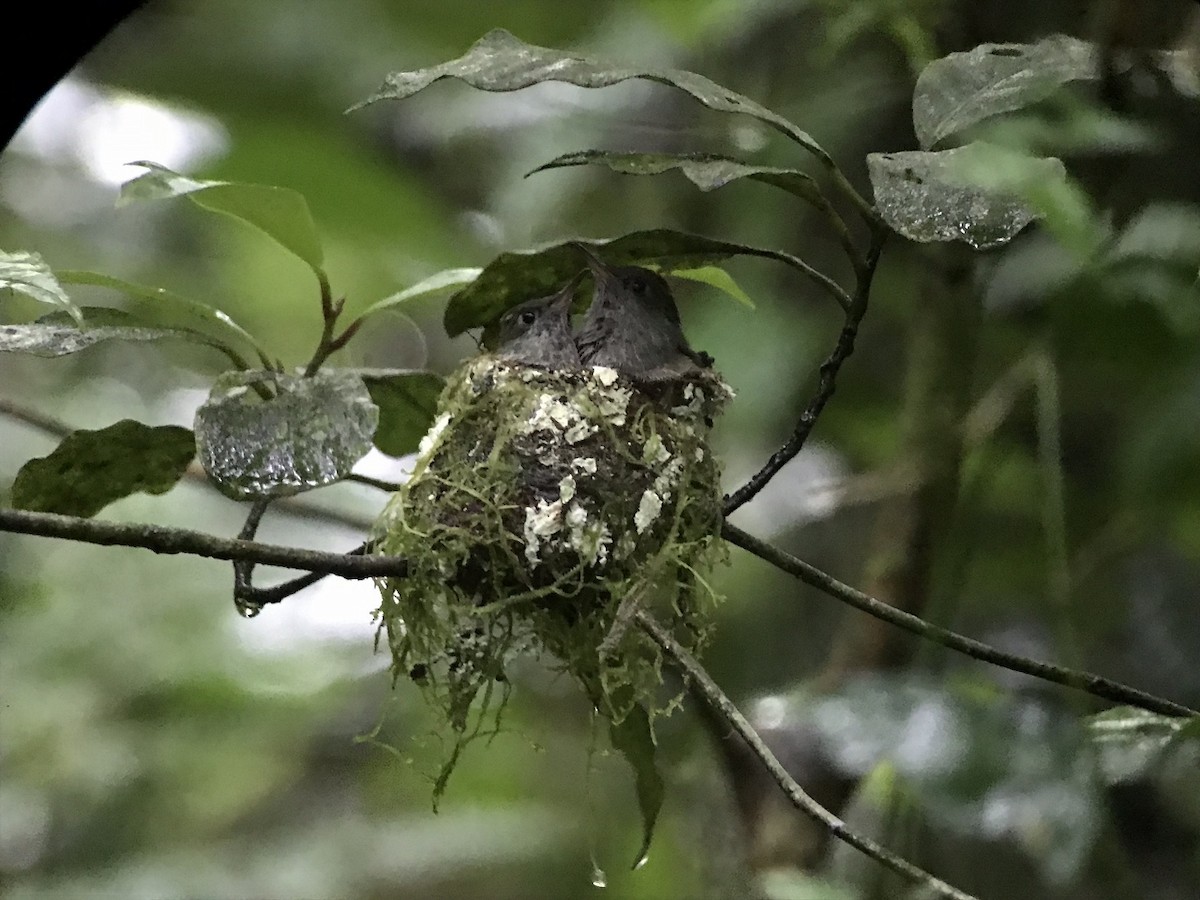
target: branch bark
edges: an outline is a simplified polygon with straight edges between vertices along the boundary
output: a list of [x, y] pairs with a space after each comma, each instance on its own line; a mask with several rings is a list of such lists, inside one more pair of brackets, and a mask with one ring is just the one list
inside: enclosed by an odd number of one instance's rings
[[0, 508], [0, 531], [56, 538], [106, 546], [136, 547], [162, 554], [186, 554], [226, 561], [245, 561], [338, 576], [349, 579], [366, 579], [380, 576], [403, 577], [407, 576], [407, 563], [403, 558], [386, 556], [362, 556], [288, 547], [245, 540], [222, 538], [191, 530], [135, 523], [116, 523], [78, 517]]
[[725, 522], [722, 533], [725, 539], [815, 588], [870, 615], [904, 629], [911, 633], [976, 659], [1054, 683], [1080, 690], [1106, 700], [1127, 704], [1165, 715], [1177, 717], [1200, 716], [1199, 711], [1094, 674], [1051, 664], [1004, 652], [987, 644], [959, 634], [898, 609], [839, 581], [821, 570]]

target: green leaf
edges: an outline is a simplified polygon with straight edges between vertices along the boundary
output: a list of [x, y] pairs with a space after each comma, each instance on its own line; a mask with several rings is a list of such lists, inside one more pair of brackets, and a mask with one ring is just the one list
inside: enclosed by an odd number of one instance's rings
[[12, 501], [15, 508], [88, 517], [96, 514], [110, 503], [137, 492], [161, 494], [172, 488], [183, 475], [195, 454], [195, 441], [191, 431], [177, 426], [148, 426], [132, 420], [124, 420], [98, 431], [79, 430], [72, 433], [47, 457], [31, 460], [20, 469], [12, 488]]
[[119, 204], [185, 196], [203, 208], [229, 215], [257, 228], [307, 264], [323, 278], [323, 254], [318, 234], [306, 201], [299, 192], [275, 186], [231, 182], [194, 180], [150, 161], [140, 161], [130, 164], [148, 168], [148, 172], [123, 184]]
[[82, 327], [83, 321], [80, 311], [67, 295], [49, 267], [38, 253], [22, 251], [12, 252], [0, 251], [0, 289], [9, 289], [65, 311]]
[[707, 107], [718, 111], [748, 115], [776, 129], [827, 163], [830, 158], [813, 138], [788, 120], [748, 98], [727, 89], [700, 75], [682, 70], [622, 66], [610, 62], [590, 59], [559, 50], [525, 43], [502, 28], [487, 33], [460, 58], [420, 70], [390, 73], [377, 92], [351, 109], [357, 109], [380, 100], [406, 98], [443, 79], [456, 78], [478, 89], [491, 92], [513, 91], [548, 81], [560, 81], [587, 88], [607, 87], [630, 79], [643, 79], [681, 89]]
[[923, 70], [915, 85], [913, 104], [914, 129], [921, 147], [928, 150], [949, 136], [997, 114], [1017, 110], [1043, 99], [1068, 81], [1098, 78], [1099, 73], [1097, 48], [1093, 44], [1063, 35], [1056, 35], [1032, 44], [982, 44], [969, 51], [954, 53], [933, 62]]
[[1183, 723], [1176, 735], [1176, 740], [1200, 740], [1200, 716], [1192, 716], [1191, 718], [1183, 720]]
[[777, 187], [824, 209], [826, 203], [814, 180], [805, 173], [791, 169], [753, 166], [729, 157], [705, 154], [634, 153], [598, 150], [586, 150], [562, 155], [531, 171], [529, 175], [556, 168], [600, 164], [620, 174], [654, 175], [677, 169], [703, 192], [711, 191], [740, 179], [749, 179]]
[[751, 309], [755, 308], [754, 302], [737, 283], [729, 273], [717, 266], [705, 266], [691, 269], [675, 269], [670, 272], [675, 277], [706, 284], [719, 290]]
[[[488, 325], [507, 309], [524, 300], [548, 294], [558, 289], [585, 266], [584, 259], [578, 248], [567, 243], [560, 243], [533, 250], [502, 253], [484, 268], [478, 278], [449, 298], [443, 323], [450, 337], [457, 336], [468, 329]], [[667, 229], [657, 229], [631, 233], [609, 241], [579, 241], [611, 265], [652, 263], [667, 272], [695, 270], [737, 255], [747, 255], [780, 261], [803, 270], [800, 261], [782, 252], [727, 242]]]
[[369, 369], [354, 371], [363, 379], [372, 400], [379, 409], [379, 421], [372, 440], [377, 449], [391, 456], [399, 457], [416, 451], [421, 439], [429, 429], [436, 415], [438, 398], [445, 384], [445, 378], [433, 372], [408, 370]]
[[432, 295], [447, 289], [468, 284], [475, 280], [483, 270], [477, 267], [472, 268], [455, 268], [443, 270], [402, 291], [395, 293], [376, 302], [367, 308], [358, 318], [362, 319], [381, 311], [421, 297]]
[[647, 711], [640, 705], [635, 705], [622, 721], [610, 723], [610, 739], [614, 748], [622, 754], [634, 770], [637, 795], [643, 823], [643, 841], [632, 868], [638, 868], [647, 857], [657, 819], [665, 794], [664, 782], [655, 763], [656, 747]]
[[[202, 465], [220, 489], [233, 499], [252, 499], [290, 495], [338, 481], [348, 475], [356, 461], [369, 451], [380, 414], [361, 378], [349, 371], [325, 370], [312, 377], [293, 376], [262, 370], [224, 373], [215, 383], [207, 401], [197, 411], [195, 421], [197, 448]], [[253, 388], [263, 388], [271, 395], [264, 401]]]
[[960, 240], [979, 250], [999, 246], [1011, 240], [1020, 230], [1043, 214], [1023, 197], [1026, 193], [1043, 192], [1045, 184], [1065, 181], [1065, 167], [1055, 158], [1035, 158], [980, 143], [974, 143], [952, 150], [935, 152], [913, 151], [868, 155], [868, 168], [878, 210], [888, 225], [907, 238], [920, 242]]
[[1200, 719], [1190, 720], [1167, 716], [1132, 707], [1117, 707], [1090, 717], [1087, 721], [1087, 728], [1098, 754], [1099, 767], [1107, 783], [1114, 784], [1142, 779], [1155, 767], [1167, 746], [1179, 738], [1191, 723]]
[[0, 352], [22, 352], [44, 357], [57, 357], [77, 352], [102, 342], [114, 340], [142, 342], [172, 338], [186, 340], [226, 351], [219, 343], [204, 335], [185, 329], [147, 326], [121, 310], [99, 307], [85, 307], [79, 310], [84, 320], [84, 328], [79, 328], [67, 313], [54, 313], [43, 317], [34, 323], [0, 326]]
[[218, 330], [226, 336], [248, 344], [266, 365], [269, 358], [265, 350], [253, 336], [223, 311], [164, 289], [142, 285], [100, 273], [80, 270], [70, 270], [57, 273], [63, 284], [78, 284], [108, 288], [123, 293], [132, 299], [131, 314], [147, 324], [173, 326], [182, 324], [191, 329], [204, 333], [211, 329]]

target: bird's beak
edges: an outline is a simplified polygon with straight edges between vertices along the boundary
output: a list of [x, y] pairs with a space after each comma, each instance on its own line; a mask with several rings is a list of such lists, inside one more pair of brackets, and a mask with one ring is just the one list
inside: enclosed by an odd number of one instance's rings
[[581, 242], [573, 241], [569, 243], [582, 253], [585, 258], [586, 263], [598, 285], [602, 281], [611, 280], [614, 276], [610, 266], [600, 259], [591, 248]]
[[582, 279], [586, 270], [579, 270], [555, 295], [549, 306], [566, 306], [568, 310], [574, 297], [575, 291]]

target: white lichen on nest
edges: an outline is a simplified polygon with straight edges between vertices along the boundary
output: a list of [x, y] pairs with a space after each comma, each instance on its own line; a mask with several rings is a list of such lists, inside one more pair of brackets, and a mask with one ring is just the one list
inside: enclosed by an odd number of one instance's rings
[[702, 642], [712, 599], [704, 580], [694, 576], [722, 557], [719, 470], [706, 442], [708, 425], [733, 394], [716, 373], [704, 372], [689, 381], [639, 385], [609, 368], [555, 372], [515, 365], [484, 356], [468, 362], [452, 376], [439, 401], [439, 415], [424, 441], [411, 481], [390, 501], [375, 530], [379, 551], [407, 558], [407, 578], [381, 580], [381, 613], [397, 675], [408, 674], [423, 687], [463, 743], [480, 731], [498, 682], [506, 693], [505, 663], [520, 652], [553, 659], [578, 679], [592, 703], [617, 721], [636, 704], [655, 712], [660, 660], [657, 648], [632, 628], [621, 640], [617, 657], [600, 661], [596, 648], [610, 631], [620, 599], [632, 593], [675, 625], [678, 638], [694, 649]]

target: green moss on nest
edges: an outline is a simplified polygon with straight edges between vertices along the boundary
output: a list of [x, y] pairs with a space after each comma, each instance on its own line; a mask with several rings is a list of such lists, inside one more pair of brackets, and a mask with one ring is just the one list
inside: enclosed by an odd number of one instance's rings
[[655, 610], [693, 650], [703, 644], [714, 599], [703, 574], [724, 552], [720, 539], [719, 469], [706, 443], [708, 424], [730, 396], [729, 388], [714, 374], [641, 388], [606, 368], [570, 372], [533, 369], [483, 357], [460, 368], [442, 394], [436, 423], [422, 443], [414, 475], [386, 508], [376, 527], [377, 551], [407, 558], [408, 577], [381, 580], [381, 616], [396, 674], [416, 681], [453, 734], [454, 748], [435, 789], [440, 792], [464, 744], [495, 729], [509, 689], [504, 666], [519, 653], [546, 658], [575, 676], [598, 711], [619, 723], [635, 706], [661, 713], [661, 651], [636, 629], [617, 622], [622, 603]]

